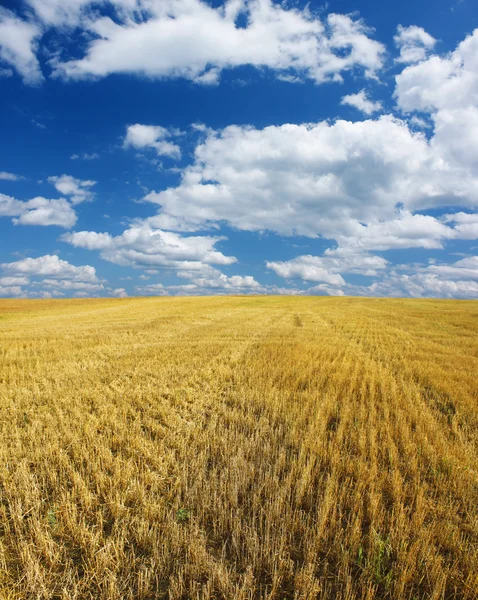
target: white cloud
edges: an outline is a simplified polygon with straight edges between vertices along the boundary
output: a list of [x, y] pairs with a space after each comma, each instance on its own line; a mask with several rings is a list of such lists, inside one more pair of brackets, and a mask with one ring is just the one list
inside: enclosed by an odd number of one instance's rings
[[76, 223], [77, 217], [75, 211], [65, 199], [54, 199], [52, 200], [39, 197], [24, 202], [0, 193], [0, 216], [12, 216], [14, 224], [48, 226], [55, 225], [70, 229]]
[[[434, 134], [430, 141], [430, 148], [436, 158], [436, 162], [441, 161], [442, 169], [447, 169], [451, 179], [457, 176], [454, 194], [450, 193], [448, 204], [471, 208], [476, 207], [478, 196], [477, 182], [478, 174], [476, 167], [478, 159], [478, 147], [476, 143], [478, 136], [478, 28], [457, 46], [456, 50], [444, 56], [435, 56], [408, 67], [396, 77], [396, 90], [395, 94], [399, 108], [406, 112], [420, 111], [429, 114], [434, 127]], [[476, 239], [478, 231], [478, 226], [473, 223], [459, 223], [455, 228], [455, 236], [464, 239]], [[430, 185], [438, 195], [443, 188], [441, 182], [437, 179]], [[469, 186], [467, 191], [459, 180], [460, 176]]]
[[95, 153], [90, 153], [74, 154], [70, 156], [71, 161], [72, 160], [95, 160], [100, 158], [100, 157], [99, 153], [93, 152]]
[[368, 286], [347, 285], [345, 289], [348, 294], [355, 295], [376, 296], [430, 298], [478, 298], [478, 256], [471, 256], [451, 264], [436, 264], [432, 262], [428, 266], [418, 265], [400, 265], [385, 273], [382, 278]]
[[478, 135], [478, 103], [477, 106], [470, 106], [466, 108], [459, 108], [451, 110], [440, 110], [433, 117], [435, 125], [435, 133], [432, 143], [434, 149], [449, 165], [468, 169], [471, 175], [476, 177], [477, 173], [476, 167], [478, 159], [478, 145], [475, 143]]
[[0, 286], [17, 286], [28, 285], [29, 283], [29, 279], [25, 277], [22, 277], [14, 276], [12, 277], [0, 277]]
[[65, 235], [62, 239], [76, 247], [85, 248], [91, 250], [95, 250], [109, 248], [113, 245], [113, 238], [107, 233], [99, 233], [91, 231], [80, 231]]
[[128, 297], [128, 293], [126, 292], [125, 288], [117, 288], [111, 291], [111, 295], [116, 297], [123, 298]]
[[0, 180], [17, 181], [23, 179], [23, 177], [8, 172], [2, 171], [0, 173]]
[[460, 224], [473, 224], [478, 223], [478, 214], [474, 213], [457, 212], [459, 213], [445, 214], [443, 217], [444, 220], [449, 222], [451, 221]]
[[0, 216], [18, 216], [25, 210], [24, 206], [26, 204], [10, 196], [4, 194], [0, 194]]
[[[166, 296], [170, 294], [168, 290], [163, 284], [159, 283], [157, 284], [153, 284], [145, 286], [136, 286], [135, 288], [137, 292], [141, 295], [148, 296]], [[196, 286], [192, 285], [190, 289], [195, 289]]]
[[436, 44], [436, 40], [421, 27], [414, 26], [404, 27], [400, 24], [397, 28], [397, 33], [394, 37], [395, 44], [400, 51], [400, 55], [396, 62], [407, 63], [415, 63], [424, 60], [427, 56], [428, 52], [432, 50]]
[[8, 78], [13, 76], [13, 72], [12, 70], [8, 68], [0, 67], [0, 78]]
[[88, 180], [83, 180], [77, 179], [69, 175], [64, 174], [60, 176], [54, 176], [48, 177], [48, 182], [55, 186], [56, 189], [62, 194], [69, 197], [72, 204], [77, 204], [83, 202], [92, 200], [94, 196], [94, 193], [90, 191], [90, 188], [96, 184], [96, 181]]
[[4, 8], [0, 7], [0, 60], [14, 68], [26, 84], [33, 85], [39, 84], [43, 79], [39, 63], [36, 57], [36, 53], [38, 48], [38, 42], [43, 32], [41, 27], [36, 23], [23, 20], [12, 12]]
[[406, 68], [396, 77], [396, 97], [399, 108], [407, 112], [417, 111], [432, 112], [440, 110], [447, 110], [460, 109], [478, 105], [478, 29], [459, 44], [455, 51], [442, 57], [438, 56], [433, 56], [428, 59]]
[[159, 156], [165, 156], [177, 159], [181, 157], [181, 151], [179, 146], [166, 140], [172, 136], [181, 134], [180, 132], [159, 126], [136, 124], [127, 126], [127, 132], [123, 144], [124, 148], [132, 147], [138, 149], [148, 148], [153, 148]]
[[416, 115], [412, 115], [409, 119], [409, 121], [410, 125], [414, 126], [420, 129], [428, 129], [432, 127], [432, 125], [427, 121], [423, 118], [419, 117]]
[[[410, 130], [406, 122], [386, 114], [378, 119], [355, 122], [339, 120], [334, 123], [325, 122], [297, 125], [288, 124], [257, 129], [249, 126], [230, 126], [221, 131], [207, 133], [206, 138], [196, 147], [194, 163], [185, 169], [179, 186], [147, 194], [144, 199], [162, 206], [155, 223], [176, 230], [197, 230], [223, 221], [239, 229], [252, 231], [271, 230], [283, 235], [296, 234], [346, 240], [353, 237], [368, 238], [367, 248], [373, 249], [373, 238], [377, 239], [378, 248], [385, 249], [384, 237], [389, 238], [393, 247], [441, 247], [441, 240], [455, 237], [451, 228], [433, 218], [413, 215], [415, 211], [440, 206], [458, 205], [471, 207], [478, 206], [478, 174], [472, 163], [451, 152], [438, 133], [429, 140], [420, 132]], [[403, 212], [397, 213], [399, 204]]]
[[166, 286], [160, 283], [150, 284], [143, 286], [136, 286], [136, 290], [143, 295], [169, 295], [170, 293], [192, 295], [229, 294], [270, 293], [275, 293], [275, 286], [271, 286], [267, 287], [263, 286], [251, 276], [247, 275], [236, 275], [228, 276], [212, 266], [205, 264], [194, 263], [194, 264], [184, 266], [184, 270], [177, 272], [178, 277], [188, 279], [190, 283], [178, 285], [174, 285]]
[[23, 295], [23, 291], [22, 287], [18, 286], [1, 286], [0, 284], [0, 297], [19, 297]]
[[[91, 38], [84, 58], [52, 62], [56, 75], [66, 78], [103, 77], [113, 73], [129, 73], [156, 78], [182, 77], [203, 84], [215, 84], [223, 69], [249, 65], [259, 68], [268, 67], [281, 76], [293, 74], [320, 83], [327, 81], [340, 81], [342, 73], [360, 68], [371, 77], [382, 65], [383, 45], [369, 37], [371, 31], [360, 21], [345, 15], [329, 14], [323, 21], [308, 9], [288, 8], [268, 0], [232, 1], [216, 8], [198, 0], [166, 0], [159, 2], [140, 0], [134, 2], [115, 0], [115, 19], [85, 11], [86, 2], [69, 2], [64, 5], [58, 1], [29, 0], [45, 23], [59, 27], [77, 25], [88, 31]], [[238, 26], [239, 17], [246, 22], [246, 26]]]
[[266, 266], [280, 276], [286, 279], [299, 278], [305, 281], [320, 282], [324, 282], [332, 285], [341, 286], [345, 285], [345, 281], [340, 274], [330, 272], [323, 264], [322, 258], [308, 255], [306, 256], [301, 256], [291, 260], [282, 262], [267, 262]]
[[457, 238], [462, 239], [478, 239], [478, 214], [474, 213], [473, 214], [461, 212], [457, 213], [444, 215], [443, 220], [447, 222], [454, 222], [454, 231]]
[[308, 289], [306, 293], [308, 294], [317, 295], [340, 296], [345, 296], [345, 292], [342, 289], [333, 287], [327, 284], [319, 284]]
[[361, 90], [361, 91], [357, 93], [344, 96], [341, 101], [341, 105], [349, 105], [354, 107], [367, 115], [371, 115], [382, 110], [382, 106], [381, 102], [377, 101], [375, 102], [370, 100], [367, 96], [365, 90]]
[[80, 25], [80, 16], [83, 10], [92, 4], [92, 0], [25, 0], [27, 4], [33, 8], [37, 15], [45, 25], [50, 25], [58, 27], [74, 27]]
[[59, 279], [64, 279], [74, 281], [97, 283], [98, 281], [94, 267], [88, 265], [82, 266], [75, 266], [61, 259], [56, 255], [46, 255], [36, 258], [27, 258], [19, 261], [8, 263], [4, 263], [0, 265], [4, 271], [15, 276], [53, 277]]
[[48, 279], [44, 279], [40, 282], [43, 287], [50, 288], [58, 288], [66, 291], [79, 290], [89, 292], [101, 292], [104, 288], [103, 284], [97, 283], [91, 283], [82, 281], [60, 280]]
[[50, 200], [40, 197], [38, 197], [24, 203], [25, 210], [16, 218], [12, 219], [15, 224], [28, 225], [38, 225], [45, 226], [56, 225], [67, 229], [73, 227], [77, 220], [76, 212], [65, 199]]
[[154, 229], [144, 222], [138, 222], [118, 236], [114, 237], [108, 234], [85, 231], [66, 234], [62, 236], [62, 240], [76, 247], [101, 250], [101, 255], [104, 259], [117, 264], [128, 266], [153, 268], [157, 266], [176, 268], [193, 268], [197, 265], [209, 264], [228, 265], [236, 262], [236, 258], [226, 256], [215, 249], [215, 245], [226, 238], [222, 237], [200, 236], [182, 236], [176, 233]]
[[385, 221], [372, 220], [367, 224], [351, 222], [347, 234], [336, 236], [337, 241], [341, 247], [350, 248], [357, 251], [398, 249], [409, 248], [419, 248], [436, 249], [443, 248], [443, 241], [459, 237], [457, 231], [432, 216], [411, 213], [407, 211], [402, 211], [397, 214], [396, 218]]
[[77, 267], [65, 261], [61, 260], [55, 255], [47, 255], [35, 259], [29, 258], [11, 263], [3, 263], [0, 267], [8, 275], [0, 278], [0, 295], [5, 295], [18, 297], [43, 298], [61, 297], [70, 294], [80, 297], [104, 294], [106, 288], [98, 279], [94, 268], [88, 265]]
[[332, 286], [344, 286], [346, 282], [340, 274], [345, 273], [351, 273], [369, 276], [376, 276], [386, 269], [389, 262], [382, 257], [349, 249], [338, 248], [326, 250], [323, 256], [302, 255], [287, 261], [267, 262], [266, 266], [284, 279], [299, 278], [304, 281], [319, 282]]
[[214, 290], [232, 292], [246, 292], [251, 291], [260, 292], [265, 289], [251, 276], [242, 276], [238, 275], [228, 276], [218, 271], [211, 276], [207, 277], [196, 277], [192, 279], [192, 284], [201, 290]]
[[373, 284], [364, 290], [367, 295], [399, 297], [407, 297], [409, 296], [419, 298], [424, 297], [447, 298], [469, 298], [473, 299], [478, 297], [478, 283], [474, 281], [469, 281], [465, 280], [459, 281], [448, 280], [435, 274], [429, 273], [421, 273], [413, 275], [399, 274], [393, 271], [387, 278], [382, 281]]
[[472, 256], [460, 260], [451, 265], [430, 265], [427, 270], [432, 273], [444, 278], [452, 280], [464, 280], [469, 279], [478, 281], [478, 256]]

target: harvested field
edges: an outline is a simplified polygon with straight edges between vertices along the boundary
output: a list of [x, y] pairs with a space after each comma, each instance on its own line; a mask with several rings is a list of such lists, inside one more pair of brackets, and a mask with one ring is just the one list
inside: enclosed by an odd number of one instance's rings
[[0, 599], [171, 599], [348, 599], [477, 599], [478, 583], [478, 302], [304, 297], [217, 297], [46, 301], [0, 300]]

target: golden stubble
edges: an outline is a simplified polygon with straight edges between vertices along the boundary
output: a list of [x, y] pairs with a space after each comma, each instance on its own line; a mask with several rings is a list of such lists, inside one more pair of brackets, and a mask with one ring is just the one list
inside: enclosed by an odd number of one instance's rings
[[397, 599], [477, 599], [478, 591], [478, 302], [337, 298], [217, 297], [64, 301], [0, 301], [0, 599], [163, 599]]

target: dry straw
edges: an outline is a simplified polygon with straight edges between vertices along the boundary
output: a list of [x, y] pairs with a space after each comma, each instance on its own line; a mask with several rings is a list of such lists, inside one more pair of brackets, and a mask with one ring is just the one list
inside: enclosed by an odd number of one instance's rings
[[476, 599], [478, 595], [478, 302], [305, 298], [230, 298], [51, 301], [0, 301], [0, 599], [5, 600], [251, 599], [410, 600]]

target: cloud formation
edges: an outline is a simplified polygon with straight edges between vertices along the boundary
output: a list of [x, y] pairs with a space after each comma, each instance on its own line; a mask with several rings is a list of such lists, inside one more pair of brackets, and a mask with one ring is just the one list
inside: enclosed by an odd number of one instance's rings
[[103, 259], [121, 265], [142, 268], [153, 268], [159, 266], [177, 269], [197, 269], [204, 265], [230, 265], [237, 261], [236, 257], [226, 256], [215, 248], [216, 244], [226, 239], [221, 236], [216, 237], [208, 236], [183, 236], [177, 233], [152, 228], [145, 222], [139, 222], [115, 237], [107, 233], [99, 233], [91, 231], [83, 231], [64, 234], [62, 240], [74, 246], [100, 251]]
[[22, 179], [22, 177], [15, 174], [9, 172], [1, 171], [0, 174], [0, 180], [15, 181]]
[[439, 111], [453, 111], [459, 109], [469, 109], [478, 105], [478, 28], [473, 33], [465, 38], [454, 51], [447, 55], [441, 56], [435, 55], [414, 65], [409, 66], [396, 76], [396, 86], [395, 95], [399, 108], [405, 112], [417, 111], [435, 113]]
[[410, 129], [406, 122], [389, 114], [375, 120], [323, 122], [313, 124], [272, 126], [261, 129], [245, 126], [230, 126], [220, 131], [209, 131], [205, 140], [196, 147], [194, 163], [183, 170], [180, 186], [147, 194], [144, 200], [160, 205], [159, 221], [173, 229], [194, 230], [223, 221], [239, 229], [253, 231], [270, 230], [283, 235], [318, 236], [338, 240], [360, 239], [368, 249], [389, 247], [440, 247], [440, 240], [455, 237], [452, 228], [431, 216], [415, 215], [416, 211], [433, 207], [458, 205], [473, 208], [478, 204], [478, 174], [471, 163], [452, 153], [440, 130], [429, 140], [422, 133]]
[[[399, 266], [391, 258], [406, 249], [442, 250], [457, 240], [478, 240], [478, 30], [467, 36], [451, 53], [434, 55], [437, 40], [419, 26], [399, 27], [394, 38], [396, 75], [393, 114], [377, 114], [393, 104], [385, 100], [385, 86], [371, 88], [384, 62], [384, 49], [364, 22], [354, 16], [317, 14], [309, 7], [299, 9], [266, 0], [234, 0], [218, 7], [199, 0], [99, 0], [25, 0], [31, 9], [16, 13], [0, 7], [0, 76], [16, 71], [28, 85], [43, 81], [37, 56], [43, 51], [44, 70], [66, 80], [93, 79], [119, 73], [159, 79], [180, 78], [202, 85], [218, 84], [225, 70], [247, 65], [292, 85], [307, 80], [319, 84], [342, 81], [345, 73], [369, 78], [351, 93], [343, 92], [341, 102], [362, 112], [356, 122], [353, 110], [342, 111], [352, 117], [301, 123], [293, 112], [290, 122], [268, 126], [230, 125], [217, 130], [194, 124], [186, 133], [145, 119], [138, 112], [131, 124], [121, 121], [123, 148], [180, 161], [173, 169], [163, 169], [179, 175], [177, 180], [160, 176], [149, 181], [176, 181], [143, 193], [154, 216], [131, 221], [121, 234], [93, 231], [67, 232], [60, 239], [74, 247], [97, 251], [104, 260], [123, 266], [164, 273], [187, 281], [178, 284], [153, 281], [135, 288], [142, 293], [281, 293], [285, 289], [259, 283], [252, 275], [237, 272], [237, 259], [224, 249], [227, 238], [220, 233], [225, 225], [238, 231], [273, 232], [278, 235], [323, 238], [326, 251], [302, 250], [289, 257], [260, 257], [269, 277], [295, 281], [302, 289], [290, 288], [294, 293], [365, 294], [472, 297], [476, 292], [476, 256]], [[0, 216], [10, 217], [15, 225], [54, 225], [71, 229], [77, 221], [76, 205], [94, 198], [95, 181], [65, 174], [47, 177], [62, 197], [56, 200], [39, 197], [23, 201], [0, 193]], [[20, 263], [4, 263], [0, 291], [24, 290], [25, 284], [39, 288], [28, 293], [107, 293], [123, 296], [124, 288], [109, 289], [102, 282], [47, 273], [70, 264], [53, 254], [32, 260], [41, 274], [22, 274]], [[98, 153], [71, 154], [71, 160], [94, 160]], [[0, 180], [15, 181], [20, 177], [2, 170]], [[188, 165], [187, 153], [194, 136], [196, 143]], [[372, 277], [360, 286], [349, 282]], [[45, 278], [41, 292], [35, 277]], [[79, 36], [83, 44], [68, 42]], [[312, 248], [321, 245], [306, 239]]]
[[94, 197], [94, 193], [89, 189], [96, 184], [96, 181], [88, 180], [81, 180], [69, 175], [64, 174], [60, 176], [52, 176], [48, 177], [48, 182], [52, 184], [63, 195], [68, 196], [72, 204], [78, 204], [87, 201], [91, 201]]
[[45, 255], [35, 258], [27, 258], [13, 262], [0, 264], [0, 269], [5, 275], [0, 278], [0, 296], [44, 297], [42, 298], [60, 297], [68, 293], [76, 295], [94, 295], [103, 293], [105, 289], [104, 285], [97, 277], [95, 268], [89, 265], [75, 266], [55, 255]]
[[366, 90], [362, 90], [357, 93], [344, 96], [341, 101], [341, 105], [349, 105], [354, 107], [358, 110], [362, 112], [367, 115], [371, 115], [382, 110], [382, 105], [380, 101], [373, 101], [369, 99], [365, 91]]
[[388, 262], [383, 257], [341, 249], [327, 249], [323, 256], [302, 255], [288, 261], [267, 262], [266, 266], [280, 276], [286, 279], [300, 278], [304, 281], [315, 282], [320, 282], [334, 286], [345, 286], [346, 282], [340, 273], [352, 273], [370, 276], [376, 276], [387, 267]]
[[92, 153], [72, 154], [70, 157], [71, 160], [95, 160], [100, 158], [100, 157], [99, 153], [94, 152]]
[[0, 61], [13, 68], [22, 78], [27, 85], [37, 85], [42, 82], [43, 78], [38, 60], [36, 54], [38, 50], [39, 40], [43, 33], [42, 28], [38, 23], [23, 19], [11, 11], [4, 8], [0, 7]]
[[56, 255], [46, 255], [36, 258], [27, 258], [22, 260], [9, 263], [3, 263], [0, 266], [5, 272], [15, 275], [26, 275], [47, 277], [54, 277], [54, 278], [95, 283], [98, 281], [96, 274], [95, 268], [89, 265], [77, 267], [61, 259]]
[[398, 24], [397, 33], [394, 37], [395, 46], [400, 50], [400, 55], [396, 60], [401, 63], [415, 63], [424, 60], [436, 44], [436, 40], [421, 27], [414, 26], [404, 27]]
[[123, 143], [124, 148], [133, 148], [138, 149], [151, 148], [155, 150], [158, 156], [165, 156], [177, 159], [181, 157], [181, 148], [177, 145], [167, 139], [176, 135], [180, 135], [180, 132], [173, 130], [169, 130], [165, 127], [139, 124], [135, 124], [127, 126], [127, 131]]
[[[55, 38], [55, 53], [49, 62], [55, 76], [67, 79], [98, 78], [117, 73], [125, 73], [154, 78], [183, 78], [205, 85], [217, 84], [223, 70], [248, 65], [261, 69], [267, 68], [281, 78], [309, 79], [319, 84], [328, 81], [341, 81], [343, 73], [360, 70], [366, 77], [373, 77], [382, 66], [385, 49], [381, 43], [373, 39], [373, 31], [360, 20], [347, 15], [330, 14], [323, 18], [308, 8], [290, 8], [270, 0], [235, 0], [216, 7], [199, 0], [164, 0], [160, 2], [149, 0], [98, 0], [26, 0], [36, 18], [35, 22], [23, 20], [10, 11], [2, 11], [3, 19], [6, 23], [3, 60], [20, 73], [28, 84], [38, 82], [42, 77], [36, 56], [38, 41], [44, 31], [53, 31]], [[67, 36], [79, 31], [88, 42], [84, 56], [63, 58], [68, 49]]]
[[9, 196], [0, 193], [0, 216], [13, 217], [12, 222], [18, 225], [59, 226], [65, 228], [70, 228], [74, 226], [77, 220], [76, 212], [65, 199], [48, 199], [41, 197], [37, 197], [27, 201], [21, 201]]

